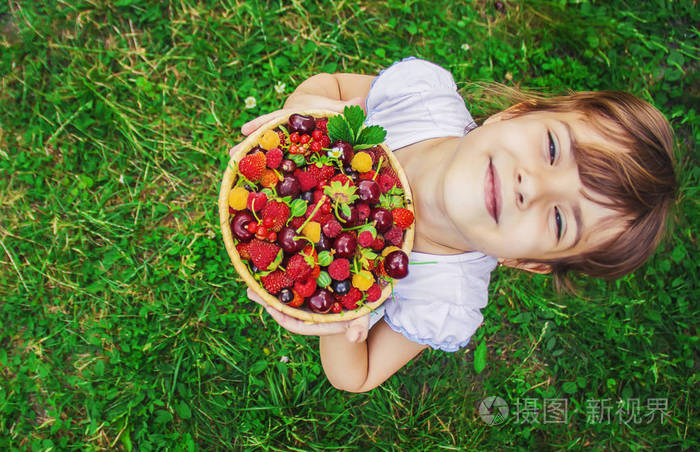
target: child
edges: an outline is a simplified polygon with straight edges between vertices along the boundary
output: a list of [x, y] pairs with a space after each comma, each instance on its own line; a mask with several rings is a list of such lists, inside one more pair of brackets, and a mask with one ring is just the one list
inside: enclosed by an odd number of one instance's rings
[[[256, 119], [241, 127], [246, 136], [272, 117], [290, 112], [319, 108], [341, 111], [345, 104], [360, 104], [367, 112], [367, 125], [378, 124], [387, 129], [386, 143], [395, 153], [407, 175], [415, 201], [416, 235], [410, 262], [434, 262], [430, 265], [411, 265], [409, 275], [395, 286], [395, 300], [386, 301], [381, 312], [348, 322], [308, 325], [266, 306], [267, 311], [287, 330], [300, 334], [319, 335], [322, 363], [328, 379], [337, 388], [354, 392], [367, 391], [379, 385], [428, 346], [452, 352], [464, 347], [483, 320], [480, 310], [487, 302], [489, 276], [498, 263], [534, 272], [552, 273], [561, 281], [571, 269], [599, 277], [617, 278], [634, 270], [648, 258], [659, 241], [676, 188], [672, 155], [672, 132], [666, 120], [655, 108], [631, 95], [618, 92], [581, 92], [554, 98], [523, 96], [521, 102], [488, 118], [480, 128], [473, 121], [449, 71], [424, 60], [407, 58], [382, 71], [377, 77], [353, 74], [319, 74], [303, 82], [287, 100], [284, 109]], [[248, 297], [265, 305], [251, 290]]]

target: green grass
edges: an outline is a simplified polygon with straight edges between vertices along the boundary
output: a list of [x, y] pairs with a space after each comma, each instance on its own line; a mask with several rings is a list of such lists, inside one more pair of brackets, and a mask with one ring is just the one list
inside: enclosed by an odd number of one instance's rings
[[[693, 450], [698, 448], [697, 362], [699, 178], [697, 142], [700, 135], [698, 58], [700, 13], [694, 0], [663, 2], [511, 1], [499, 12], [491, 1], [404, 2], [287, 2], [182, 0], [169, 2], [80, 0], [73, 2], [2, 2], [0, 13], [0, 450], [201, 450], [224, 449], [321, 450]], [[229, 147], [242, 139], [238, 128], [249, 119], [279, 107], [298, 82], [319, 71], [375, 72], [408, 54], [424, 57], [451, 69], [465, 94], [474, 94], [467, 81], [493, 81], [545, 90], [614, 88], [630, 91], [656, 104], [670, 119], [678, 139], [680, 194], [671, 234], [646, 266], [613, 284], [579, 277], [582, 296], [557, 296], [548, 278], [505, 270], [496, 272], [483, 326], [466, 349], [454, 354], [428, 351], [370, 394], [353, 395], [336, 391], [324, 380], [315, 339], [289, 335], [247, 299], [225, 252], [218, 228], [217, 191]], [[666, 398], [668, 421], [620, 423], [613, 414], [609, 423], [587, 423], [586, 400], [640, 400], [644, 413], [648, 399]], [[512, 409], [527, 398], [569, 400], [569, 424], [518, 423]], [[487, 395], [500, 395], [511, 405], [511, 415], [504, 425], [488, 426], [479, 418], [476, 406]], [[486, 370], [474, 371], [474, 350], [486, 348]], [[484, 103], [469, 104], [477, 116], [487, 114]], [[244, 109], [247, 96], [255, 96], [257, 107]], [[287, 85], [284, 94], [274, 91], [277, 82]]]

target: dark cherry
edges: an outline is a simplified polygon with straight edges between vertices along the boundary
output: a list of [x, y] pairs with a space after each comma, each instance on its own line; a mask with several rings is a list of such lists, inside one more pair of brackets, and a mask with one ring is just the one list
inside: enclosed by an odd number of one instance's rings
[[291, 175], [287, 175], [278, 186], [277, 190], [280, 196], [287, 196], [296, 197], [301, 191], [301, 186], [299, 181], [296, 177]]
[[316, 249], [320, 251], [325, 251], [330, 250], [333, 244], [333, 242], [329, 237], [322, 233], [321, 232], [319, 241], [315, 244]]
[[347, 231], [341, 233], [335, 240], [333, 247], [336, 251], [335, 256], [343, 258], [352, 258], [355, 253], [357, 245], [356, 239], [352, 233]]
[[292, 173], [296, 170], [297, 166], [295, 162], [289, 159], [286, 159], [281, 162], [280, 168], [283, 172], [288, 173]]
[[390, 253], [385, 257], [384, 264], [384, 269], [389, 276], [396, 279], [404, 278], [408, 273], [408, 257], [402, 250], [397, 250]]
[[393, 217], [389, 210], [379, 207], [374, 209], [373, 209], [369, 217], [370, 221], [374, 221], [376, 229], [381, 233], [388, 231], [393, 225]]
[[349, 207], [350, 209], [350, 216], [345, 215], [339, 207], [338, 212], [338, 217], [343, 226], [347, 227], [351, 227], [356, 225], [358, 220], [358, 214], [357, 209], [354, 205]]
[[369, 204], [376, 204], [379, 200], [381, 192], [380, 186], [376, 181], [372, 180], [363, 180], [358, 184], [358, 188], [357, 193], [361, 201], [365, 202]]
[[321, 313], [325, 313], [329, 311], [336, 300], [332, 293], [328, 289], [318, 288], [312, 295], [308, 300], [309, 307], [315, 312]]
[[334, 150], [338, 150], [342, 152], [342, 156], [341, 160], [347, 165], [350, 163], [354, 155], [353, 148], [351, 144], [346, 141], [340, 140], [336, 140], [332, 145], [330, 149], [336, 151]]
[[286, 304], [291, 302], [294, 298], [294, 295], [291, 289], [287, 288], [283, 288], [280, 292], [278, 296], [278, 297], [281, 302]]
[[311, 133], [315, 127], [315, 120], [313, 117], [304, 115], [296, 114], [292, 114], [289, 118], [289, 125], [292, 132], [307, 133]]
[[231, 224], [231, 229], [233, 234], [240, 240], [245, 242], [251, 240], [254, 235], [247, 230], [247, 225], [251, 222], [255, 220], [252, 214], [247, 211], [241, 211], [232, 218]]
[[314, 198], [314, 196], [313, 191], [305, 191], [307, 192], [302, 192], [300, 198], [310, 203], [313, 202]]
[[351, 286], [351, 281], [348, 277], [348, 279], [340, 281], [334, 279], [331, 285], [334, 292], [339, 295], [343, 295], [347, 294], [350, 290]]
[[283, 227], [279, 232], [277, 236], [277, 242], [284, 251], [291, 254], [295, 253], [301, 250], [307, 242], [302, 238], [296, 239], [294, 238], [300, 236], [294, 228], [288, 227]]

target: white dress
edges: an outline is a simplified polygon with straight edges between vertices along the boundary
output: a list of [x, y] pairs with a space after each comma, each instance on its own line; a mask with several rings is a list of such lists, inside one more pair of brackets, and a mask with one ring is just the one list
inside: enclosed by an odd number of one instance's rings
[[[395, 283], [393, 296], [370, 316], [371, 326], [382, 318], [392, 329], [405, 335], [408, 339], [441, 350], [453, 352], [467, 345], [471, 337], [484, 320], [480, 310], [487, 305], [489, 276], [498, 263], [496, 259], [479, 252], [472, 252], [455, 255], [436, 255], [412, 252], [409, 257], [409, 275]], [[409, 57], [383, 70], [373, 82], [366, 101], [367, 125], [380, 125], [387, 130], [386, 144], [393, 150], [427, 139], [450, 136], [463, 136], [476, 126], [464, 103], [451, 74], [443, 68], [427, 61]]]

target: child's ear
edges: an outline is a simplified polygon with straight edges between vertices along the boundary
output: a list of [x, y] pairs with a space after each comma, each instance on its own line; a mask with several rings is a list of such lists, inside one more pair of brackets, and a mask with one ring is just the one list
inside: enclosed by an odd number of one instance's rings
[[517, 259], [499, 259], [499, 264], [505, 266], [539, 274], [547, 274], [551, 273], [552, 269], [549, 264], [533, 262], [524, 262]]

